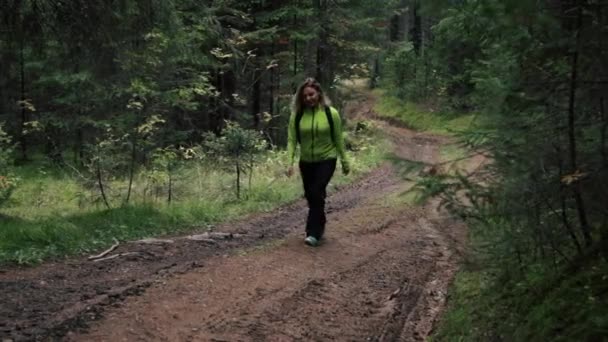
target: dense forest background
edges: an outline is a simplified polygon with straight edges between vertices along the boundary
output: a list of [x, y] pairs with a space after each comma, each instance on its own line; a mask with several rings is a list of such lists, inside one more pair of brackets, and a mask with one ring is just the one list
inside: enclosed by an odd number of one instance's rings
[[[312, 76], [322, 81], [339, 109], [347, 98], [339, 92], [343, 80], [367, 79], [370, 87], [384, 88], [383, 95], [400, 99], [405, 112], [414, 105], [429, 116], [475, 115], [474, 124], [452, 132], [473, 152], [492, 158], [491, 165], [471, 175], [437, 175], [420, 180], [420, 190], [442, 197], [445, 205], [470, 223], [472, 252], [453, 289], [452, 306], [436, 338], [527, 340], [554, 338], [565, 340], [599, 340], [608, 333], [606, 263], [608, 240], [608, 163], [606, 99], [608, 95], [608, 3], [592, 0], [456, 0], [382, 0], [190, 1], [120, 0], [114, 1], [2, 0], [0, 23], [0, 204], [5, 222], [2, 260], [29, 262], [64, 253], [72, 242], [57, 237], [65, 235], [47, 219], [62, 210], [61, 201], [39, 195], [79, 184], [79, 188], [67, 194], [75, 214], [94, 201], [96, 208], [117, 208], [116, 216], [125, 217], [124, 205], [137, 200], [138, 205], [187, 197], [185, 189], [179, 189], [179, 180], [213, 173], [209, 169], [183, 166], [194, 159], [203, 165], [218, 164], [236, 174], [236, 195], [241, 198], [241, 177], [248, 177], [250, 191], [254, 166], [280, 168], [291, 95], [302, 78]], [[43, 237], [28, 233], [42, 222], [33, 219], [29, 225], [14, 219], [35, 206], [42, 213], [47, 202]], [[95, 233], [101, 246], [115, 233]], [[183, 220], [185, 213], [174, 214], [166, 224]], [[65, 247], [49, 246], [49, 241], [60, 241]], [[201, 192], [209, 191], [209, 184], [200, 184]], [[118, 229], [128, 223], [116, 219]], [[186, 216], [201, 219], [192, 210]], [[70, 225], [83, 224], [80, 217]]]
[[352, 77], [359, 63], [367, 64], [366, 56], [378, 50], [370, 43], [383, 35], [383, 23], [373, 27], [373, 17], [384, 18], [390, 14], [390, 6], [360, 1], [104, 1], [100, 2], [70, 1], [3, 1], [2, 64], [6, 73], [2, 80], [2, 99], [0, 111], [8, 125], [4, 128], [19, 142], [18, 159], [26, 162], [37, 147], [44, 146], [45, 153], [59, 163], [63, 161], [63, 152], [72, 151], [71, 159], [81, 163], [87, 145], [100, 135], [104, 123], [127, 131], [157, 115], [165, 121], [162, 145], [196, 141], [204, 130], [219, 132], [227, 120], [241, 121], [247, 127], [265, 130], [268, 138], [281, 144], [285, 139], [281, 120], [275, 117], [284, 112], [296, 85], [306, 76], [314, 76], [329, 88], [341, 78]]

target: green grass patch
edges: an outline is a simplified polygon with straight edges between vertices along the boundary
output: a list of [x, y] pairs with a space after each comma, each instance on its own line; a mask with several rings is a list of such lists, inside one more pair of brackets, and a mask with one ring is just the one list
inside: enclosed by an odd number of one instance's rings
[[504, 281], [500, 282], [484, 270], [465, 267], [458, 273], [449, 293], [448, 307], [430, 341], [565, 341], [606, 341], [608, 330], [608, 265], [603, 261], [594, 259], [579, 267], [574, 273], [565, 269], [547, 271], [548, 265], [531, 269], [519, 281]]
[[481, 293], [486, 289], [487, 285], [482, 273], [472, 271], [462, 270], [457, 275], [450, 289], [448, 298], [449, 308], [444, 314], [434, 335], [432, 336], [431, 341], [474, 341], [483, 335], [483, 328], [481, 330], [478, 322], [480, 313], [488, 314], [491, 309], [487, 307], [487, 303], [480, 302]]
[[[254, 171], [250, 189], [247, 175], [242, 181], [242, 198], [237, 200], [235, 193], [235, 174], [195, 163], [177, 172], [174, 182], [172, 203], [168, 204], [166, 190], [156, 191], [141, 174], [136, 177], [130, 203], [126, 205], [122, 204], [127, 184], [124, 180], [108, 182], [108, 190], [112, 209], [105, 208], [94, 187], [88, 189], [68, 170], [62, 170], [39, 161], [16, 169], [21, 180], [12, 197], [0, 210], [0, 263], [34, 264], [52, 258], [59, 258], [92, 252], [108, 247], [115, 239], [122, 241], [205, 230], [210, 225], [234, 219], [250, 213], [268, 211], [303, 196], [300, 176], [287, 178], [284, 173], [288, 164], [286, 151], [268, 153], [264, 161]], [[348, 153], [352, 160], [351, 175], [343, 176], [339, 166], [329, 191], [336, 186], [351, 182], [379, 164], [383, 159], [387, 143], [380, 136], [368, 138], [358, 151]]]
[[[471, 255], [472, 260], [462, 266], [449, 290], [447, 311], [442, 316], [430, 340], [437, 341], [608, 341], [608, 263], [597, 255], [590, 256], [585, 260], [576, 260], [575, 265], [556, 265], [548, 261], [542, 264], [534, 264], [521, 267], [515, 265], [497, 264], [498, 255], [488, 261], [487, 248], [494, 243], [483, 234], [492, 234], [488, 231], [472, 231], [471, 241], [476, 241], [469, 247], [474, 253], [484, 251], [484, 257]], [[492, 131], [493, 125], [474, 114], [460, 114], [432, 109], [392, 97], [380, 89], [376, 94], [379, 99], [375, 109], [380, 115], [402, 122], [413, 130], [460, 136], [467, 142], [475, 142], [477, 132]], [[467, 150], [457, 145], [446, 145], [440, 151], [441, 160], [455, 162], [448, 166], [448, 175], [462, 167], [458, 160], [466, 156]], [[395, 165], [405, 179], [418, 167], [411, 162], [394, 160]], [[422, 184], [431, 195], [443, 190], [440, 179], [426, 178]]]
[[441, 147], [439, 152], [441, 160], [443, 164], [442, 168], [447, 174], [451, 175], [455, 175], [465, 169], [466, 164], [468, 161], [466, 157], [468, 152], [466, 148], [456, 144], [448, 144]]
[[467, 150], [464, 148], [458, 145], [454, 144], [449, 144], [441, 147], [440, 152], [440, 158], [444, 161], [448, 161], [460, 159], [464, 158], [467, 154]]
[[408, 207], [415, 206], [419, 204], [419, 193], [413, 189], [408, 190], [400, 192], [393, 192], [387, 195], [382, 198], [380, 203], [388, 207]]
[[600, 258], [592, 257], [577, 266], [575, 271], [565, 269], [560, 272], [551, 273], [547, 274], [541, 271], [537, 273], [530, 273], [525, 281], [515, 285], [512, 293], [510, 306], [516, 307], [516, 313], [506, 312], [507, 306], [503, 305], [503, 311], [510, 314], [506, 320], [509, 324], [500, 326], [499, 331], [503, 336], [513, 331], [513, 339], [519, 341], [547, 340], [558, 341], [607, 341], [608, 332], [608, 264]]
[[383, 90], [375, 90], [374, 92], [379, 99], [375, 107], [376, 112], [385, 117], [399, 120], [412, 129], [419, 131], [423, 131], [440, 134], [447, 134], [456, 131], [462, 131], [472, 128], [478, 116], [474, 114], [460, 114], [432, 109], [423, 109], [422, 106], [411, 102], [406, 102], [393, 96], [389, 95]]

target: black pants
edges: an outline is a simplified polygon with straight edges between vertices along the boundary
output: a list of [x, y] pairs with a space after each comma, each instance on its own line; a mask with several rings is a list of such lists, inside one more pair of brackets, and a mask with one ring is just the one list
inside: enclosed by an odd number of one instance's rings
[[306, 227], [306, 235], [314, 237], [318, 239], [322, 238], [325, 228], [326, 221], [325, 212], [325, 208], [326, 188], [335, 171], [336, 165], [336, 158], [319, 162], [300, 162], [299, 165], [303, 182], [305, 194], [308, 204], [309, 209]]

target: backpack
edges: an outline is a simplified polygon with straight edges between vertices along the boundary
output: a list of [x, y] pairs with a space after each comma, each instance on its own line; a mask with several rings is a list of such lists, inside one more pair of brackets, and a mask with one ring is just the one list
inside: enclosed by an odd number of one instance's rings
[[[331, 110], [329, 106], [324, 106], [326, 115], [330, 128], [331, 139], [334, 144], [335, 144], [334, 132], [334, 124], [332, 115]], [[300, 110], [296, 115], [296, 119], [295, 123], [296, 133], [297, 142], [301, 144], [300, 129], [300, 122], [302, 118], [303, 114], [303, 110]]]

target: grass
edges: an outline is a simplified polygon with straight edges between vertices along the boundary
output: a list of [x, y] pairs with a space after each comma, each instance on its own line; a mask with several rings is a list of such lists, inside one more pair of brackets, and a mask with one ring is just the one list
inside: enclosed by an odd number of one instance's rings
[[407, 102], [389, 95], [383, 90], [376, 90], [375, 93], [379, 100], [376, 105], [375, 110], [383, 116], [399, 120], [409, 127], [415, 130], [439, 134], [449, 134], [456, 131], [462, 131], [471, 128], [475, 123], [478, 115], [472, 114], [460, 114], [432, 109], [423, 109], [421, 106], [411, 102]]
[[[254, 172], [251, 189], [247, 189], [247, 179], [242, 181], [243, 191], [241, 200], [236, 200], [234, 175], [202, 165], [193, 164], [179, 171], [176, 178], [172, 204], [166, 202], [166, 191], [160, 191], [158, 195], [146, 188], [147, 181], [143, 175], [136, 177], [130, 205], [122, 205], [126, 186], [126, 181], [114, 181], [109, 184], [112, 209], [106, 209], [99, 200], [95, 189], [85, 189], [73, 174], [40, 161], [18, 168], [17, 173], [21, 180], [11, 199], [0, 210], [0, 264], [34, 264], [53, 258], [64, 258], [69, 256], [92, 252], [108, 247], [115, 239], [123, 241], [204, 230], [210, 225], [235, 219], [251, 213], [267, 211], [302, 197], [302, 191], [299, 177], [287, 178], [284, 174], [287, 158], [286, 152], [271, 152]], [[352, 173], [348, 176], [342, 175], [338, 168], [329, 191], [336, 186], [351, 182], [381, 162], [386, 143], [367, 144], [358, 152], [349, 152], [352, 162]], [[367, 140], [381, 142], [380, 137]]]
[[473, 341], [477, 340], [481, 337], [482, 333], [479, 328], [478, 319], [479, 312], [488, 313], [487, 303], [482, 303], [479, 301], [481, 292], [487, 287], [486, 286], [482, 273], [471, 271], [461, 270], [456, 276], [450, 290], [449, 297], [450, 309], [443, 315], [438, 328], [430, 341]]
[[[473, 228], [470, 236], [472, 252], [457, 274], [448, 294], [447, 308], [429, 341], [608, 341], [608, 263], [596, 255], [587, 256], [584, 260], [577, 260], [575, 266], [570, 264], [559, 266], [552, 264], [529, 265], [521, 272], [505, 277], [505, 270], [518, 270], [518, 266], [491, 263], [473, 253], [481, 251], [474, 247], [478, 244], [489, 245], [485, 232]], [[383, 115], [399, 120], [412, 129], [440, 134], [462, 133], [472, 128], [488, 129], [492, 126], [477, 119], [475, 115], [459, 115], [437, 111], [426, 111], [420, 106], [388, 96], [384, 91], [378, 91], [381, 98], [375, 109]], [[457, 160], [464, 157], [468, 151], [457, 145], [447, 145], [440, 150], [442, 160]], [[401, 160], [401, 168], [406, 171], [416, 167]], [[450, 167], [457, 170], [459, 161]]]
[[440, 158], [447, 161], [450, 160], [455, 160], [463, 158], [467, 155], [467, 150], [464, 148], [458, 145], [454, 144], [450, 144], [448, 145], [442, 146], [440, 150]]
[[419, 204], [419, 192], [414, 189], [409, 189], [409, 190], [398, 192], [393, 192], [383, 197], [380, 201], [381, 204], [388, 207], [398, 207], [402, 208], [415, 206]]
[[449, 306], [430, 341], [488, 341], [492, 340], [509, 341], [605, 341], [608, 334], [608, 315], [606, 311], [608, 284], [608, 265], [602, 261], [591, 259], [572, 273], [564, 273], [565, 269], [548, 271], [540, 268], [531, 269], [517, 283], [507, 282], [498, 283], [486, 270], [464, 268], [457, 275], [449, 295]]
[[453, 176], [458, 173], [462, 173], [466, 166], [467, 160], [466, 158], [467, 154], [467, 149], [457, 144], [449, 144], [441, 147], [439, 152], [441, 160], [446, 163], [443, 168], [445, 173]]

